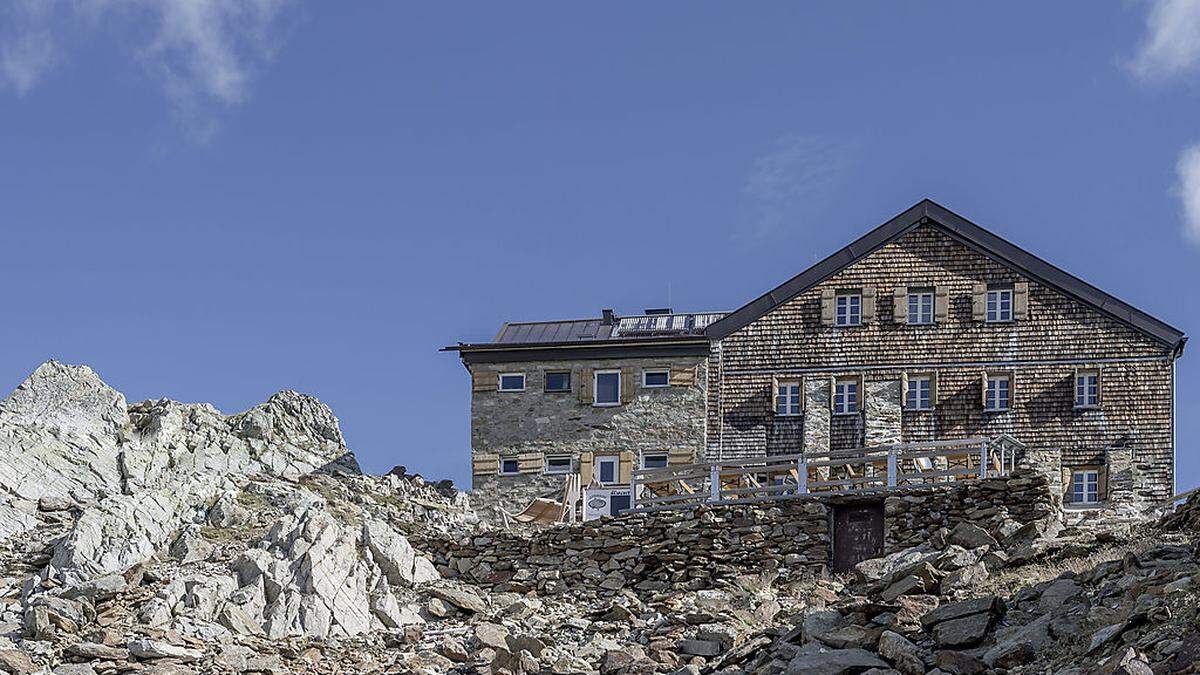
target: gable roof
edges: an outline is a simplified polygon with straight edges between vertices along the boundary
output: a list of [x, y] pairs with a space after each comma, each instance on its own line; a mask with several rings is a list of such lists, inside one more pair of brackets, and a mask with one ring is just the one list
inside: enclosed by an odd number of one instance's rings
[[1145, 334], [1177, 352], [1181, 351], [1186, 338], [1181, 331], [1074, 276], [977, 225], [929, 199], [924, 199], [828, 257], [708, 327], [706, 334], [710, 339], [719, 340], [760, 318], [789, 300], [806, 291], [879, 248], [903, 236], [920, 225], [933, 225], [951, 237], [1043, 284], [1052, 287]]

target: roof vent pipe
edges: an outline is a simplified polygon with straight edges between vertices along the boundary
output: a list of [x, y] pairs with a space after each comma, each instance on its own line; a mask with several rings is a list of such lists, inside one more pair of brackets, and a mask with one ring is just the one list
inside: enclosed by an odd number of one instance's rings
[[613, 309], [607, 308], [602, 310], [602, 325], [609, 326], [614, 325], [614, 314]]

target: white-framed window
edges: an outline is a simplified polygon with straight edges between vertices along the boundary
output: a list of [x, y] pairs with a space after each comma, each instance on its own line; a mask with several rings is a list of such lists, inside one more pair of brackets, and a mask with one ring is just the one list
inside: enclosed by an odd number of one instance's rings
[[572, 461], [570, 455], [548, 455], [545, 459], [545, 463], [544, 474], [566, 474], [571, 472], [572, 466]]
[[932, 378], [927, 375], [908, 376], [908, 389], [905, 396], [905, 404], [908, 409], [913, 410], [928, 410], [932, 409]]
[[1094, 469], [1080, 469], [1072, 471], [1072, 503], [1081, 504], [1095, 504], [1099, 502], [1099, 471]]
[[620, 404], [621, 396], [621, 370], [599, 370], [594, 372], [594, 385], [593, 389], [594, 405], [599, 406], [615, 406]]
[[515, 475], [519, 473], [519, 462], [517, 458], [501, 458], [499, 464], [499, 475]]
[[668, 453], [643, 453], [641, 465], [643, 469], [665, 468], [668, 466]]
[[545, 374], [545, 385], [544, 390], [547, 392], [569, 392], [571, 389], [571, 375], [570, 371], [550, 371]]
[[1075, 373], [1075, 408], [1090, 408], [1099, 406], [1100, 386], [1100, 375], [1098, 370], [1086, 370]]
[[907, 297], [908, 303], [908, 325], [925, 325], [934, 323], [934, 294], [932, 290], [920, 290], [909, 293]]
[[776, 414], [791, 416], [800, 414], [801, 410], [800, 386], [799, 382], [780, 382], [777, 387], [775, 394], [775, 406]]
[[595, 457], [595, 474], [598, 482], [604, 485], [617, 484], [619, 476], [619, 457], [615, 455], [603, 455]]
[[986, 321], [991, 323], [998, 322], [1011, 322], [1013, 318], [1013, 289], [993, 289], [986, 292]]
[[838, 293], [835, 298], [835, 326], [857, 326], [861, 324], [861, 315], [862, 297], [860, 293]]
[[498, 383], [499, 391], [506, 392], [520, 392], [525, 390], [525, 373], [501, 373], [498, 378]]
[[663, 369], [659, 370], [643, 370], [643, 387], [650, 388], [655, 388], [668, 387], [670, 383], [670, 370]]
[[1005, 375], [987, 375], [987, 389], [985, 397], [985, 409], [989, 411], [1004, 411], [1009, 409], [1010, 405], [1011, 381], [1009, 376]]
[[839, 415], [846, 415], [858, 413], [859, 407], [859, 392], [858, 381], [855, 377], [851, 379], [840, 379], [835, 381], [834, 404], [833, 413]]

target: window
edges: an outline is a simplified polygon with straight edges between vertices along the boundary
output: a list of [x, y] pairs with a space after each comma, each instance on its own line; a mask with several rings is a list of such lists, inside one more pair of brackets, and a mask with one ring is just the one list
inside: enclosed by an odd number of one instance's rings
[[617, 369], [608, 371], [596, 371], [594, 377], [594, 404], [598, 406], [609, 406], [620, 405], [621, 373]]
[[517, 392], [524, 391], [525, 387], [525, 377], [524, 373], [505, 373], [499, 375], [498, 381], [499, 383], [499, 391], [506, 392]]
[[499, 466], [499, 471], [500, 475], [515, 475], [519, 473], [519, 463], [517, 458], [501, 458]]
[[835, 313], [835, 326], [856, 326], [861, 324], [861, 294], [855, 293], [840, 293], [836, 296]]
[[908, 294], [908, 324], [913, 325], [931, 324], [934, 323], [934, 294], [932, 290], [921, 290]]
[[854, 414], [858, 412], [858, 383], [857, 379], [846, 379], [836, 381], [835, 385], [834, 408], [834, 414], [842, 415], [845, 414]]
[[1010, 380], [1008, 376], [993, 376], [989, 375], [987, 378], [987, 386], [985, 398], [985, 409], [989, 411], [1001, 411], [1008, 410], [1010, 406]]
[[665, 387], [669, 386], [669, 381], [670, 375], [668, 370], [648, 370], [643, 372], [643, 386], [649, 388]]
[[776, 414], [781, 415], [800, 415], [800, 384], [797, 382], [783, 382], [778, 384], [775, 398]]
[[910, 376], [908, 379], [908, 389], [906, 393], [906, 407], [911, 410], [930, 410], [932, 406], [931, 391], [932, 393], [932, 381], [930, 376]]
[[668, 455], [665, 453], [649, 453], [642, 456], [642, 469], [666, 468], [668, 465]]
[[571, 472], [572, 464], [571, 457], [567, 455], [558, 455], [556, 456], [547, 456], [545, 460], [545, 465], [544, 474], [565, 474]]
[[1097, 407], [1099, 404], [1099, 386], [1100, 376], [1098, 371], [1092, 370], [1090, 371], [1077, 371], [1075, 378], [1075, 407], [1080, 408], [1086, 408]]
[[1072, 502], [1079, 504], [1095, 504], [1099, 502], [1099, 471], [1092, 469], [1086, 470], [1075, 470], [1072, 474]]
[[617, 482], [619, 458], [616, 456], [600, 456], [596, 458], [596, 472], [597, 480], [602, 484], [613, 484]]
[[1009, 322], [1013, 320], [1013, 293], [1012, 289], [995, 289], [993, 290], [988, 290], [986, 296], [986, 322]]
[[566, 392], [571, 390], [571, 375], [568, 370], [563, 372], [547, 372], [545, 378], [545, 391], [550, 392]]

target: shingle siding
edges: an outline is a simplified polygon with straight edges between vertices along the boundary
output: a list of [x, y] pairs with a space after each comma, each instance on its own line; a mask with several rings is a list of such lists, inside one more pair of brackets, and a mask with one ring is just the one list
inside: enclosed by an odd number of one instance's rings
[[[937, 372], [935, 410], [902, 412], [902, 441], [917, 441], [1008, 433], [1034, 448], [1061, 448], [1063, 466], [1100, 463], [1113, 447], [1131, 448], [1139, 498], [1166, 499], [1173, 489], [1172, 386], [1172, 350], [1164, 344], [1070, 296], [1029, 279], [931, 225], [923, 225], [884, 246], [720, 340], [710, 359], [708, 455], [725, 457], [799, 451], [804, 421], [777, 419], [771, 393], [773, 377], [816, 378], [861, 374], [866, 384], [902, 378], [903, 373]], [[973, 292], [977, 284], [1006, 285], [1028, 282], [1028, 318], [1004, 324], [985, 324], [973, 319]], [[875, 321], [861, 327], [835, 328], [821, 325], [821, 299], [825, 289], [857, 289], [868, 287], [876, 289]], [[893, 319], [895, 287], [946, 287], [949, 303], [946, 320], [930, 326], [910, 326]], [[985, 414], [981, 404], [981, 375], [988, 370], [1013, 374], [1012, 410]], [[1102, 407], [1082, 412], [1074, 408], [1073, 376], [1076, 368], [1090, 366], [1102, 368]], [[830, 418], [830, 444], [833, 449], [860, 447], [865, 440], [862, 414]]]

